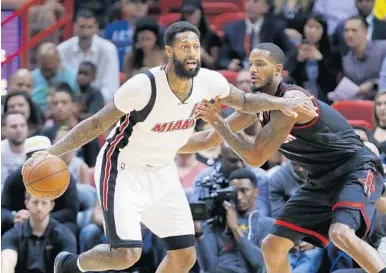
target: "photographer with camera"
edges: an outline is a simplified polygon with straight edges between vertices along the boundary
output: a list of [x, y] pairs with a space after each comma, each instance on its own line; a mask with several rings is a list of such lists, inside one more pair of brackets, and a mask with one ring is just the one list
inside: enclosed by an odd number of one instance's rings
[[[229, 186], [229, 175], [235, 170], [243, 168], [250, 168], [245, 163], [232, 149], [227, 143], [222, 143], [221, 148], [220, 159], [213, 165], [201, 171], [195, 178], [193, 193], [189, 197], [190, 202], [199, 200], [205, 180], [210, 180], [214, 183], [221, 184], [222, 188]], [[249, 169], [253, 172], [257, 181], [257, 186], [259, 193], [257, 200], [258, 208], [260, 214], [266, 216], [270, 216], [270, 211], [268, 195], [268, 187], [267, 182], [268, 178], [266, 173], [267, 172], [260, 168]]]
[[223, 203], [225, 218], [225, 225], [217, 224], [204, 224], [195, 220], [196, 243], [199, 265], [205, 272], [218, 273], [255, 273], [264, 271], [264, 261], [260, 247], [262, 239], [268, 234], [273, 223], [273, 219], [259, 214], [256, 202], [258, 194], [256, 175], [250, 170], [245, 168], [234, 170], [229, 176], [230, 185], [235, 192], [233, 200], [225, 201]]

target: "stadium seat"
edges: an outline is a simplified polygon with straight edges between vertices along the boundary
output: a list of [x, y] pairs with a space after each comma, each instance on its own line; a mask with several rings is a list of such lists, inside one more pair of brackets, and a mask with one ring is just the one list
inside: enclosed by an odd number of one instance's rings
[[206, 15], [209, 16], [218, 15], [224, 13], [237, 12], [241, 11], [239, 6], [237, 6], [237, 4], [229, 2], [221, 2], [217, 1], [215, 2], [204, 2], [203, 5], [204, 10]]
[[369, 130], [371, 130], [373, 125], [368, 122], [363, 120], [348, 120], [349, 123], [352, 127], [357, 128], [363, 128]]
[[236, 84], [237, 78], [238, 73], [234, 71], [226, 70], [218, 70], [218, 72], [222, 74], [228, 81], [230, 83], [234, 85]]
[[181, 16], [180, 13], [170, 13], [166, 14], [162, 14], [159, 18], [159, 24], [167, 28], [167, 27], [176, 22], [180, 19]]
[[363, 120], [367, 122], [371, 125], [371, 130], [374, 126], [373, 113], [374, 104], [373, 101], [361, 100], [354, 100], [352, 101], [342, 101], [336, 102], [332, 104], [332, 107], [341, 113], [346, 119], [351, 120]]
[[161, 10], [161, 14], [169, 14], [167, 13], [179, 11], [182, 3], [182, 0], [172, 0], [174, 1], [166, 0], [159, 0], [159, 6]]

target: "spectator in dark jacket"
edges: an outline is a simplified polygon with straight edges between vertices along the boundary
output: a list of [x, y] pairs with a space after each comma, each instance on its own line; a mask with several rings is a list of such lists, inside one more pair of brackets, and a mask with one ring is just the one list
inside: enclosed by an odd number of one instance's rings
[[224, 27], [224, 34], [223, 45], [221, 51], [221, 55], [220, 64], [221, 68], [237, 71], [244, 67], [245, 68], [249, 68], [249, 53], [258, 43], [269, 42], [276, 44], [283, 50], [286, 56], [285, 69], [291, 72], [293, 68], [291, 65], [296, 57], [296, 49], [295, 44], [292, 43], [285, 33], [285, 23], [269, 15], [267, 15], [270, 8], [269, 0], [254, 1], [256, 0], [246, 0], [246, 18], [229, 24]]
[[1, 254], [2, 262], [1, 271], [4, 273], [53, 273], [54, 268], [53, 263], [55, 258], [60, 252], [65, 251], [73, 253], [77, 253], [77, 245], [75, 235], [63, 225], [58, 222], [54, 219], [50, 217], [50, 213], [55, 205], [55, 201], [44, 200], [40, 200], [27, 193], [25, 199], [25, 205], [30, 215], [29, 219], [15, 226], [3, 235], [2, 240], [2, 250]]

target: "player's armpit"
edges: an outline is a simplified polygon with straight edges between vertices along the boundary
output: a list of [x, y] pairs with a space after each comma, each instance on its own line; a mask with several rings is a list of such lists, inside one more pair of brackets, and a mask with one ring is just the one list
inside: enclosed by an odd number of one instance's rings
[[291, 131], [296, 121], [294, 117], [287, 116], [278, 111], [273, 111], [271, 114], [271, 118], [269, 123], [263, 127], [257, 136], [254, 143], [252, 143], [243, 137], [232, 132], [227, 124], [221, 121], [214, 124], [213, 125], [219, 134], [246, 163], [254, 167], [259, 167], [265, 163], [275, 151], [277, 151], [280, 146]]
[[124, 113], [117, 109], [115, 105], [111, 102], [106, 105], [105, 107], [95, 114], [77, 125], [72, 129], [70, 131], [67, 135], [62, 138], [49, 149], [49, 153], [57, 156], [65, 154], [73, 150], [86, 144], [95, 138], [108, 129], [111, 125], [119, 120], [124, 114]]
[[[196, 152], [213, 148], [222, 143], [222, 138], [217, 134], [215, 130], [204, 130], [206, 131], [197, 132], [192, 134], [188, 141], [184, 146], [179, 149], [178, 153], [196, 153]], [[248, 127], [252, 122], [256, 121], [257, 117], [258, 116], [239, 112], [235, 112], [227, 118], [225, 120], [233, 132], [237, 132], [243, 129]]]

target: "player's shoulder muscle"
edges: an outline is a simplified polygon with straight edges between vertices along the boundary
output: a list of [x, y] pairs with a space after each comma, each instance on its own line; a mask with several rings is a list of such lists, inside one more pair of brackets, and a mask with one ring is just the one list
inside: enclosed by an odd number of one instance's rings
[[229, 95], [230, 90], [230, 86], [227, 80], [220, 72], [204, 68], [201, 68], [199, 74], [197, 75], [198, 79], [199, 80], [201, 85], [205, 85], [205, 86], [207, 90], [207, 94], [209, 95], [209, 99], [213, 99], [217, 97], [223, 98]]
[[129, 113], [134, 110], [140, 110], [144, 108], [150, 99], [151, 95], [151, 84], [150, 79], [147, 75], [143, 73], [139, 73], [128, 80], [118, 89], [114, 96], [114, 103], [117, 108], [124, 113]]

